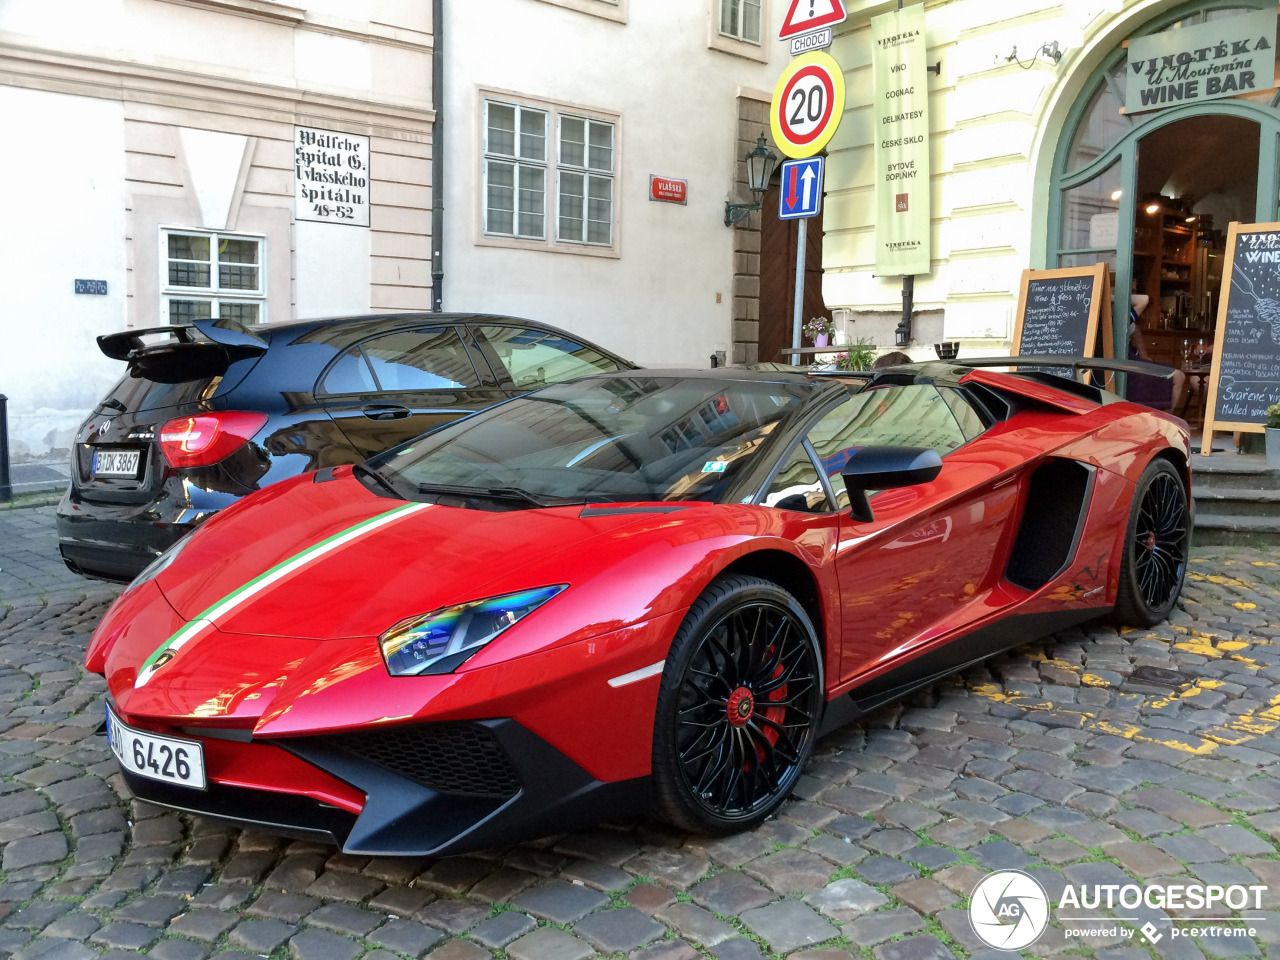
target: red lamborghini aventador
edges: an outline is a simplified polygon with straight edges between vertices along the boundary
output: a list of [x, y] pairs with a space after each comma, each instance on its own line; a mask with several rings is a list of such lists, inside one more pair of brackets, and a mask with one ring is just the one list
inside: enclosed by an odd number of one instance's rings
[[331, 838], [352, 854], [441, 854], [481, 848], [649, 809], [687, 829], [722, 832], [760, 822], [788, 796], [819, 734], [989, 655], [1098, 616], [1151, 625], [1168, 615], [1181, 590], [1191, 526], [1186, 424], [1042, 368], [1009, 374], [980, 365], [937, 362], [836, 379], [782, 373], [622, 371], [549, 387], [443, 427], [355, 467], [331, 468], [276, 484], [222, 512], [159, 558], [116, 602], [92, 638], [86, 666], [108, 679], [108, 737], [133, 793], [153, 802], [290, 834]]

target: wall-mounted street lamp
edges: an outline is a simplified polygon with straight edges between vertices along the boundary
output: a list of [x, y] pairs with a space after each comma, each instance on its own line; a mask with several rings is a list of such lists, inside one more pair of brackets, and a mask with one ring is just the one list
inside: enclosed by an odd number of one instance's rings
[[[1048, 61], [1052, 61], [1055, 65], [1060, 62], [1064, 54], [1058, 40], [1042, 44], [1025, 63], [1019, 59], [1018, 52], [1016, 45], [1012, 49], [1011, 53], [1004, 58], [1004, 63], [1015, 62], [1023, 69], [1029, 69], [1042, 56]], [[1001, 61], [998, 54], [996, 60], [997, 64]]]
[[747, 168], [748, 184], [754, 198], [753, 202], [745, 204], [737, 204], [726, 202], [725, 226], [733, 226], [746, 218], [748, 214], [761, 208], [761, 199], [767, 189], [778, 158], [769, 148], [762, 133], [758, 140], [757, 146], [744, 157]]

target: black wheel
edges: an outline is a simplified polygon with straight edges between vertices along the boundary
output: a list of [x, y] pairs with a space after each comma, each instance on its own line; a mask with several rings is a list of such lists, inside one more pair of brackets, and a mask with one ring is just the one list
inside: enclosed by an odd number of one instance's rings
[[1122, 623], [1134, 626], [1153, 626], [1168, 616], [1179, 596], [1185, 576], [1192, 521], [1185, 481], [1177, 469], [1165, 459], [1156, 459], [1146, 467], [1136, 486], [1127, 529], [1118, 585], [1115, 618]]
[[656, 812], [673, 824], [697, 832], [723, 833], [752, 826], [771, 814], [788, 795], [810, 754], [823, 702], [822, 658], [814, 628], [800, 604], [786, 591], [771, 582], [748, 576], [727, 576], [713, 583], [690, 609], [673, 641], [660, 686], [654, 736], [653, 771]]

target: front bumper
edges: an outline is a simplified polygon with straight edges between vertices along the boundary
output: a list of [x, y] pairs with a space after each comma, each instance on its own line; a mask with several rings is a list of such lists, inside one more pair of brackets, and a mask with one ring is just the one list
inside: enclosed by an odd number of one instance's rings
[[209, 790], [191, 790], [125, 774], [126, 783], [139, 799], [284, 835], [330, 839], [347, 853], [375, 856], [444, 856], [479, 850], [579, 828], [601, 820], [623, 818], [644, 812], [651, 803], [649, 776], [607, 783], [595, 779], [564, 754], [511, 718], [377, 728], [333, 736], [281, 738], [265, 742], [365, 795], [359, 814], [314, 798], [286, 792], [221, 771], [212, 756], [234, 752], [234, 745], [219, 737], [200, 738], [211, 750]]

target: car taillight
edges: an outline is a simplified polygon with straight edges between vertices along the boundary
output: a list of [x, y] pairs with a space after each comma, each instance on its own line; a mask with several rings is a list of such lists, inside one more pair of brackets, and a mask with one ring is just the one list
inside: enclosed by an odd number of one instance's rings
[[248, 442], [268, 420], [267, 414], [256, 412], [218, 412], [178, 418], [169, 421], [160, 429], [159, 440], [164, 457], [171, 466], [178, 468], [208, 466], [218, 462]]

